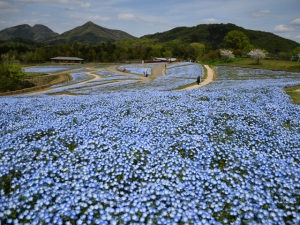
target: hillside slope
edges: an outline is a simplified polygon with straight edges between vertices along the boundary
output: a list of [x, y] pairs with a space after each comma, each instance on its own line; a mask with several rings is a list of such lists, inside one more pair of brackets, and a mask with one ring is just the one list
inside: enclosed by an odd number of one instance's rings
[[93, 23], [94, 22], [88, 22], [84, 24], [84, 25], [76, 27], [73, 29], [63, 33], [57, 37], [53, 38], [52, 39], [47, 41], [47, 43], [52, 44], [69, 43], [78, 42], [94, 44], [101, 42], [113, 42], [119, 40], [130, 40], [135, 39], [135, 37], [123, 31], [118, 30], [114, 30], [102, 27]]
[[202, 24], [192, 27], [178, 27], [171, 30], [165, 32], [146, 35], [140, 38], [155, 39], [157, 43], [163, 43], [177, 39], [187, 43], [199, 42], [202, 43], [211, 43], [212, 49], [226, 48], [226, 43], [224, 40], [224, 38], [228, 32], [234, 30], [238, 30], [244, 32], [249, 38], [251, 44], [258, 48], [265, 49], [269, 52], [275, 53], [282, 52], [288, 52], [293, 50], [300, 45], [300, 44], [294, 41], [287, 39], [281, 37], [269, 32], [257, 31], [242, 28], [233, 24]]
[[48, 39], [58, 36], [59, 34], [54, 32], [46, 26], [40, 24], [34, 25], [32, 28], [30, 25], [26, 24], [21, 24], [23, 25], [20, 25], [9, 28], [4, 29], [0, 31], [0, 40], [5, 41], [10, 40], [15, 38], [19, 38], [26, 39], [34, 41], [42, 42]]

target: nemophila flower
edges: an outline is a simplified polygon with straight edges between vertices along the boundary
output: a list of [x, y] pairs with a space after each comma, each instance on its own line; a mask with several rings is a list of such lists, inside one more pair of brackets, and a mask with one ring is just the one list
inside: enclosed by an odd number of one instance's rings
[[85, 73], [71, 73], [70, 75], [72, 76], [72, 80], [67, 82], [62, 83], [60, 84], [52, 85], [51, 88], [55, 88], [69, 85], [77, 83], [88, 80], [93, 78], [93, 76], [89, 74]]
[[33, 73], [52, 73], [61, 71], [68, 70], [71, 68], [77, 68], [73, 66], [70, 66], [59, 67], [55, 66], [51, 66], [45, 67], [47, 66], [43, 66], [41, 67], [34, 67], [24, 68], [24, 71], [30, 73], [28, 72]]
[[[11, 178], [10, 196], [6, 194], [0, 185], [0, 221], [4, 222], [10, 215], [16, 215], [20, 220], [39, 217], [52, 223], [62, 221], [56, 216], [59, 211], [65, 220], [82, 220], [84, 224], [91, 220], [96, 223], [122, 218], [123, 223], [129, 223], [151, 221], [155, 219], [168, 224], [168, 220], [162, 218], [169, 217], [171, 222], [180, 221], [185, 217], [192, 223], [197, 224], [199, 219], [206, 219], [208, 223], [223, 223], [217, 219], [225, 210], [237, 218], [234, 223], [239, 224], [244, 216], [249, 217], [249, 223], [280, 223], [288, 218], [290, 223], [297, 223], [297, 202], [295, 196], [299, 189], [299, 165], [297, 149], [299, 145], [298, 130], [299, 120], [298, 107], [292, 104], [281, 88], [296, 83], [289, 76], [285, 79], [250, 81], [218, 81], [198, 90], [177, 92], [169, 91], [156, 91], [166, 89], [163, 85], [158, 88], [150, 85], [135, 89], [133, 86], [116, 90], [108, 88], [97, 89], [101, 95], [90, 94], [86, 85], [88, 96], [61, 97], [40, 95], [32, 96], [5, 97], [0, 99], [0, 155], [0, 177]], [[14, 213], [4, 215], [7, 209]], [[76, 91], [83, 91], [79, 86]]]

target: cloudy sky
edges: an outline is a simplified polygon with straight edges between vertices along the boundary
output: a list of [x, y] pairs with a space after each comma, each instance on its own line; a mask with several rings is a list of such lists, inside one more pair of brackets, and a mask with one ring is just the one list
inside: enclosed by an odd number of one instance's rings
[[22, 24], [28, 24], [32, 26], [36, 24], [41, 24], [45, 25], [55, 32], [60, 33], [70, 30], [87, 22], [91, 21], [101, 26], [111, 29], [118, 29], [137, 37], [158, 32], [163, 32], [179, 26], [193, 27], [199, 24], [220, 23], [232, 23], [247, 29], [271, 32], [285, 38], [300, 42], [300, 0], [187, 0], [90, 0], [86, 1], [72, 0], [0, 0], [0, 30]]

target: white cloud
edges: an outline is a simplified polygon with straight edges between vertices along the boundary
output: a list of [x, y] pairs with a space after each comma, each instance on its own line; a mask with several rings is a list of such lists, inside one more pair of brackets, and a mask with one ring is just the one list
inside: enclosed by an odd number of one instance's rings
[[6, 21], [0, 20], [0, 24], [6, 24], [8, 22]]
[[6, 2], [0, 1], [0, 7], [6, 7], [10, 5]]
[[294, 29], [286, 26], [284, 25], [277, 25], [274, 30], [277, 32], [285, 32], [294, 31]]
[[111, 19], [108, 17], [102, 17], [98, 15], [93, 16], [93, 15], [88, 16], [84, 15], [70, 15], [69, 18], [74, 19], [80, 19], [88, 21], [107, 21]]
[[15, 8], [8, 9], [10, 8], [6, 9], [1, 9], [0, 7], [0, 14], [11, 14], [18, 13], [21, 11], [19, 9]]
[[41, 17], [40, 16], [48, 17], [51, 15], [46, 13], [45, 14], [41, 14], [38, 12], [32, 12], [31, 15], [33, 16], [37, 16]]
[[3, 1], [0, 1], [0, 14], [8, 14], [19, 13], [20, 11], [19, 9], [8, 3]]
[[123, 20], [133, 21], [137, 21], [138, 19], [135, 15], [131, 14], [119, 14], [118, 17], [118, 19]]
[[81, 3], [81, 8], [90, 8], [91, 6], [91, 4], [89, 3]]
[[200, 20], [200, 23], [203, 24], [209, 24], [218, 23], [218, 20], [211, 18], [207, 18], [209, 19], [204, 19]]
[[[19, 2], [28, 3], [48, 3], [48, 1], [42, 0], [18, 0]], [[52, 0], [51, 3], [62, 3], [67, 4], [74, 3], [74, 0]]]
[[298, 18], [290, 22], [291, 26], [292, 25], [300, 26], [300, 18]]
[[261, 11], [252, 14], [251, 17], [256, 18], [264, 17], [269, 15], [270, 13], [270, 11], [268, 10], [259, 10]]

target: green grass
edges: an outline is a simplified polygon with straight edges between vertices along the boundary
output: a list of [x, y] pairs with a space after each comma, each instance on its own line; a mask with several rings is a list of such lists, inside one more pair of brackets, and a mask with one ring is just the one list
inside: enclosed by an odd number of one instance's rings
[[49, 75], [48, 73], [26, 73], [25, 78], [26, 79], [28, 79], [42, 76]]
[[211, 62], [207, 62], [208, 65], [221, 65], [234, 66], [249, 67], [253, 68], [272, 69], [278, 70], [293, 71], [300, 71], [300, 62], [294, 61], [278, 60], [274, 60], [268, 59], [260, 60], [260, 61], [259, 65], [258, 63], [257, 65], [255, 60], [250, 58], [235, 58], [228, 61], [227, 61], [220, 59]]
[[291, 96], [292, 99], [295, 104], [299, 104], [300, 106], [300, 85], [296, 85], [298, 86], [288, 87], [286, 87], [285, 90], [287, 94]]

